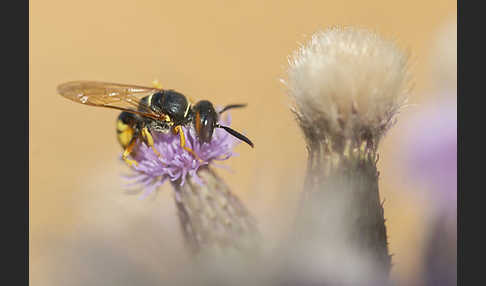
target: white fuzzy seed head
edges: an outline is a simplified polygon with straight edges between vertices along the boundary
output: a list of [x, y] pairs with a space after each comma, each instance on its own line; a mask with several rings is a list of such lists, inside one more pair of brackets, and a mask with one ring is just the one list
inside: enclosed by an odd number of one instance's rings
[[334, 27], [314, 34], [309, 42], [293, 53], [289, 60], [288, 79], [287, 85], [290, 95], [295, 101], [294, 110], [303, 128], [321, 128], [312, 132], [321, 134], [319, 136], [338, 136], [348, 138], [364, 132], [377, 140], [381, 137], [390, 126], [393, 117], [401, 106], [405, 103], [407, 94], [409, 90], [408, 56], [397, 48], [394, 43], [383, 39], [376, 34], [363, 29]]

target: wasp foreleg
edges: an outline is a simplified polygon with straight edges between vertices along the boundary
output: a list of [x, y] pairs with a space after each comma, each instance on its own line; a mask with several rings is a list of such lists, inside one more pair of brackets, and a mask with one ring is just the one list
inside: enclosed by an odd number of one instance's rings
[[180, 145], [183, 149], [187, 151], [191, 154], [198, 160], [200, 160], [199, 156], [191, 149], [185, 145], [185, 136], [182, 128], [179, 124], [178, 126], [174, 127], [174, 130], [175, 134], [179, 134], [180, 138]]

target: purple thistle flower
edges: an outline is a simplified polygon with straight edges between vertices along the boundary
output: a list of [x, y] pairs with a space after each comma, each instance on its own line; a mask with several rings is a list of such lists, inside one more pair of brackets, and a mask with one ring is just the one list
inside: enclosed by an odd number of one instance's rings
[[457, 178], [457, 107], [456, 98], [450, 96], [444, 97], [433, 105], [425, 106], [402, 128], [406, 131], [402, 148], [405, 166], [408, 172], [407, 177], [410, 181], [423, 184], [427, 186], [425, 194], [431, 207], [426, 230], [427, 234], [425, 242], [423, 266], [423, 274], [426, 285], [457, 285], [457, 195], [458, 191]]
[[[179, 134], [170, 133], [166, 134], [153, 132], [154, 147], [160, 154], [160, 158], [153, 149], [140, 141], [133, 150], [132, 157], [139, 165], [132, 165], [133, 174], [129, 177], [134, 181], [131, 185], [140, 185], [144, 191], [143, 198], [155, 191], [168, 180], [172, 186], [183, 236], [191, 251], [195, 254], [203, 249], [208, 250], [213, 248], [254, 250], [258, 248], [259, 233], [254, 219], [242, 203], [231, 191], [221, 178], [212, 170], [211, 166], [222, 167], [213, 162], [226, 160], [236, 154], [231, 150], [241, 141], [221, 128], [215, 128], [210, 143], [201, 143], [193, 126], [189, 125], [182, 128], [185, 136], [185, 145], [195, 153], [198, 158], [181, 147]], [[230, 126], [232, 120], [228, 112], [224, 118], [220, 118], [218, 123], [222, 126]]]
[[[156, 150], [160, 153], [161, 157], [157, 156], [152, 149], [145, 144], [139, 143], [134, 150], [134, 160], [138, 162], [138, 166], [132, 166], [132, 169], [136, 171], [134, 175], [129, 177], [135, 181], [131, 185], [138, 184], [144, 186], [145, 190], [143, 197], [147, 196], [168, 180], [173, 182], [180, 181], [180, 185], [183, 186], [188, 175], [192, 177], [196, 183], [203, 185], [204, 183], [197, 174], [198, 168], [211, 164], [217, 166], [213, 161], [221, 161], [226, 160], [236, 154], [232, 150], [240, 141], [221, 128], [215, 128], [211, 143], [201, 143], [198, 139], [195, 131], [192, 126], [181, 127], [184, 131], [186, 142], [186, 146], [194, 151], [201, 160], [197, 160], [192, 154], [180, 147], [180, 136], [172, 133], [165, 134], [153, 132], [154, 146]], [[228, 112], [225, 117], [220, 119], [219, 124], [226, 126], [231, 125], [231, 117]]]
[[405, 139], [403, 143], [404, 149], [405, 161], [410, 177], [428, 185], [430, 189], [430, 195], [436, 204], [441, 208], [452, 210], [456, 209], [457, 195], [457, 110], [456, 98], [444, 100], [431, 107], [425, 107], [413, 118], [408, 123], [404, 128], [406, 130]]

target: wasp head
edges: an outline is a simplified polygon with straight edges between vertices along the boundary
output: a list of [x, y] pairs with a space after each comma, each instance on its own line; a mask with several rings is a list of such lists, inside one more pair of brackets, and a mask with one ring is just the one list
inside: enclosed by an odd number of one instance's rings
[[213, 133], [215, 127], [216, 128], [219, 117], [212, 103], [206, 100], [202, 100], [193, 105], [193, 124], [198, 138], [201, 142], [210, 143]]
[[202, 100], [193, 106], [192, 113], [193, 118], [192, 120], [197, 136], [201, 142], [209, 143], [210, 142], [215, 128], [221, 128], [235, 137], [245, 142], [253, 148], [253, 143], [249, 139], [243, 135], [227, 126], [220, 125], [218, 122], [220, 114], [232, 108], [238, 108], [247, 106], [243, 104], [239, 104], [229, 105], [225, 107], [218, 113], [215, 109], [211, 102], [206, 100]]

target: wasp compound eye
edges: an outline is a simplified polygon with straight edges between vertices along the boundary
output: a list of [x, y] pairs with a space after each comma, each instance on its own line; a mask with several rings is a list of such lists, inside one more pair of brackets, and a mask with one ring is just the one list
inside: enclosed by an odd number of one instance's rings
[[202, 100], [197, 103], [194, 107], [194, 118], [193, 122], [196, 133], [200, 141], [208, 143], [211, 141], [214, 129], [216, 126], [218, 119], [218, 115], [211, 102], [206, 100]]

